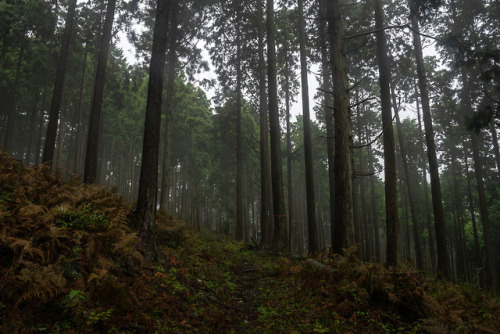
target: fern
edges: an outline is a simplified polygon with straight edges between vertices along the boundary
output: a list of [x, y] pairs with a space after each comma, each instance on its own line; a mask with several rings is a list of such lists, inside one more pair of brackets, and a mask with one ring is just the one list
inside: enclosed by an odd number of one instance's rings
[[32, 241], [18, 238], [10, 237], [8, 240], [8, 246], [12, 248], [21, 260], [28, 255], [32, 260], [36, 260], [36, 256], [40, 257], [43, 263], [45, 260], [44, 252], [41, 249], [37, 248], [32, 245]]
[[44, 266], [28, 261], [21, 261], [20, 264], [24, 266], [15, 277], [19, 284], [22, 288], [21, 295], [14, 304], [15, 309], [22, 303], [31, 300], [36, 299], [42, 302], [47, 302], [53, 298], [61, 294], [66, 293], [66, 281], [63, 276], [61, 268], [53, 265]]

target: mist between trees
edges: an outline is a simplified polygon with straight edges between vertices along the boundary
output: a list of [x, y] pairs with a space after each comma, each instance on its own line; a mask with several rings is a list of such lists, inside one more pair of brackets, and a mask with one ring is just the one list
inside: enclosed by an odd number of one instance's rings
[[[418, 268], [451, 279], [496, 289], [500, 243], [500, 198], [500, 155], [497, 136], [500, 90], [500, 1], [475, 0], [381, 1], [320, 0], [276, 1], [162, 0], [154, 1], [63, 1], [30, 0], [0, 2], [0, 125], [2, 149], [28, 165], [48, 164], [59, 174], [113, 187], [137, 206], [129, 225], [139, 230], [148, 257], [156, 259], [155, 218], [157, 209], [201, 229], [209, 229], [257, 244], [276, 252], [302, 256], [330, 248], [336, 253], [357, 246], [359, 258], [383, 262], [390, 266], [409, 261]], [[138, 59], [132, 64], [128, 63], [116, 36], [126, 36]], [[291, 107], [299, 100], [300, 113], [292, 119]], [[431, 45], [433, 51], [424, 56], [423, 47]], [[317, 81], [313, 83], [308, 68], [312, 68]]]

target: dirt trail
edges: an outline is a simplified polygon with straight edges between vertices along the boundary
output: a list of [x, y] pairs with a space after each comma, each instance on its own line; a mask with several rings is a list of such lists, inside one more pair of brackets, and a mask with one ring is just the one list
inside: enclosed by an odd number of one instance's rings
[[258, 309], [263, 300], [262, 295], [263, 286], [268, 276], [264, 272], [261, 267], [247, 262], [245, 261], [243, 264], [235, 266], [233, 269], [233, 283], [235, 284], [235, 288], [232, 293], [232, 297], [230, 305], [230, 315], [232, 318], [232, 324], [235, 324], [230, 328], [236, 332], [240, 332], [253, 327], [253, 323], [259, 319], [259, 313]]

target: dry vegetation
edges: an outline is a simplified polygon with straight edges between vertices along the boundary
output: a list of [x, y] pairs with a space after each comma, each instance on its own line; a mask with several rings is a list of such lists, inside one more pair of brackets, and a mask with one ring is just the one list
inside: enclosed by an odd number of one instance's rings
[[43, 167], [28, 168], [4, 154], [0, 154], [0, 325], [4, 333], [46, 332], [51, 333], [185, 333], [189, 332], [214, 333], [310, 332], [351, 333], [496, 333], [500, 327], [500, 305], [497, 299], [470, 286], [439, 281], [407, 268], [390, 271], [376, 263], [362, 263], [353, 254], [327, 256], [328, 264], [313, 268], [305, 261], [273, 256], [207, 232], [199, 234], [186, 228], [180, 223], [160, 215], [158, 222], [159, 237], [165, 259], [164, 263], [148, 263], [142, 256], [137, 235], [127, 227], [127, 217], [132, 207], [118, 194], [96, 185], [88, 186], [74, 180], [64, 181]]

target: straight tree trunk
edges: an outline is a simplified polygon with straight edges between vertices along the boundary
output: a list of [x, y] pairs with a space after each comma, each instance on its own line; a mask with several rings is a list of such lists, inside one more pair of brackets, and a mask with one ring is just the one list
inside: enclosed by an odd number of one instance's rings
[[97, 179], [98, 149], [101, 123], [102, 103], [104, 94], [104, 90], [107, 62], [111, 40], [113, 23], [116, 4], [116, 0], [108, 0], [106, 14], [101, 41], [98, 57], [98, 61], [93, 96], [92, 105], [90, 113], [89, 127], [84, 170], [84, 182], [88, 184], [95, 183]]
[[257, 6], [258, 24], [258, 43], [259, 65], [259, 110], [260, 132], [260, 160], [261, 171], [260, 175], [261, 183], [261, 245], [265, 245], [269, 246], [271, 232], [269, 233], [271, 225], [272, 209], [272, 194], [270, 181], [269, 154], [269, 143], [268, 132], [269, 126], [267, 112], [268, 114], [266, 88], [266, 66], [264, 54], [264, 38], [265, 28], [263, 10], [263, 4], [262, 0], [258, 0]]
[[[479, 199], [479, 209], [483, 230], [483, 237], [485, 245], [486, 259], [486, 269], [488, 280], [492, 290], [496, 290], [497, 284], [496, 267], [495, 267], [493, 242], [491, 232], [491, 224], [489, 220], [489, 215], [484, 182], [482, 163], [480, 155], [479, 140], [478, 134], [473, 131], [470, 134], [472, 151], [473, 153], [473, 160], [476, 179], [477, 190]], [[463, 85], [464, 101], [466, 116], [472, 117], [473, 113], [468, 77], [465, 67], [462, 64], [461, 69], [461, 73]]]
[[165, 57], [167, 44], [168, 17], [170, 9], [170, 0], [158, 0], [157, 4], [153, 38], [152, 52], [150, 64], [148, 88], [148, 94], [146, 110], [140, 179], [138, 200], [133, 215], [131, 223], [132, 227], [139, 229], [140, 239], [147, 258], [153, 261], [157, 260], [159, 256], [155, 230], [156, 207], [158, 183], [158, 161], [161, 118], [161, 110]]
[[12, 132], [14, 128], [14, 123], [15, 109], [17, 101], [16, 99], [18, 88], [21, 69], [24, 52], [26, 42], [22, 41], [21, 43], [21, 47], [19, 52], [18, 59], [16, 67], [16, 74], [13, 88], [11, 94], [12, 94], [11, 98], [11, 102], [8, 111], [6, 126], [4, 141], [3, 146], [3, 151], [10, 152], [13, 148], [10, 142], [12, 141]]
[[286, 214], [283, 186], [281, 149], [281, 140], [279, 118], [277, 88], [277, 80], [275, 40], [274, 7], [274, 0], [266, 0], [266, 7], [267, 19], [266, 23], [268, 55], [268, 86], [270, 131], [272, 187], [273, 197], [273, 236], [272, 249], [275, 251], [283, 250], [288, 248], [288, 230], [287, 232], [288, 220]]
[[[375, 252], [375, 256], [377, 259], [381, 259], [380, 242], [379, 230], [378, 223], [378, 217], [377, 202], [375, 182], [375, 173], [373, 153], [372, 152], [371, 147], [368, 147], [368, 162], [371, 174], [370, 179], [370, 192], [371, 200], [372, 222], [374, 234]], [[365, 124], [367, 142], [371, 142], [371, 136], [366, 125]]]
[[424, 124], [430, 175], [431, 181], [431, 188], [435, 225], [438, 262], [437, 270], [438, 274], [442, 275], [446, 278], [450, 278], [451, 276], [448, 252], [446, 238], [446, 230], [442, 200], [441, 188], [435, 142], [432, 121], [427, 83], [427, 78], [425, 72], [424, 62], [421, 42], [419, 32], [416, 4], [415, 0], [410, 0], [410, 13], [413, 32], [413, 42], [416, 61], [420, 93], [422, 104]]
[[30, 114], [29, 129], [28, 142], [26, 158], [26, 163], [27, 165], [31, 165], [33, 149], [33, 139], [36, 128], [37, 118], [38, 105], [40, 93], [38, 87], [35, 91], [35, 96], [33, 106], [33, 108]]
[[393, 86], [391, 85], [392, 98], [394, 111], [395, 112], [398, 138], [401, 154], [407, 189], [408, 193], [408, 197], [413, 225], [415, 253], [417, 269], [422, 270], [424, 267], [423, 252], [421, 242], [420, 222], [419, 222], [414, 188], [409, 165], [405, 139], [399, 114], [399, 109], [396, 102], [396, 97]]
[[334, 164], [335, 148], [334, 135], [335, 131], [333, 109], [333, 100], [330, 91], [332, 89], [329, 65], [327, 39], [328, 29], [326, 24], [327, 16], [327, 7], [326, 0], [321, 0], [320, 5], [322, 6], [319, 19], [320, 30], [322, 69], [322, 81], [325, 124], [326, 124], [327, 142], [328, 171], [329, 185], [329, 192], [330, 196], [329, 203], [331, 234], [330, 245], [332, 245], [334, 239], [333, 234], [334, 230], [335, 210], [335, 162]]
[[76, 133], [75, 156], [73, 169], [74, 173], [79, 172], [81, 155], [80, 156], [81, 148], [80, 150], [81, 144], [81, 137], [83, 102], [86, 74], [87, 64], [88, 50], [85, 46], [85, 51], [82, 75], [77, 103], [77, 111], [78, 117], [76, 127], [77, 135]]
[[64, 101], [61, 106], [60, 119], [58, 129], [57, 143], [56, 150], [56, 166], [59, 170], [61, 167], [62, 155], [63, 147], [65, 132], [65, 112]]
[[[471, 179], [469, 171], [468, 160], [468, 154], [464, 151], [464, 159], [466, 171], [467, 189], [467, 194], [470, 214], [473, 228], [474, 246], [474, 263], [476, 270], [483, 267], [483, 261], [482, 257], [476, 218], [474, 204], [472, 194]], [[478, 271], [479, 275], [479, 283], [481, 287], [485, 287], [484, 278], [484, 272], [482, 271]]]
[[314, 253], [319, 250], [317, 226], [316, 223], [316, 209], [314, 185], [313, 155], [312, 150], [310, 110], [309, 105], [309, 93], [307, 73], [306, 40], [305, 25], [303, 5], [303, 0], [298, 0], [299, 37], [300, 51], [301, 75], [302, 106], [303, 112], [304, 141], [305, 163], [305, 179], [306, 183], [307, 211], [308, 241], [309, 253]]
[[287, 167], [287, 178], [288, 200], [288, 223], [290, 227], [295, 221], [300, 221], [300, 219], [296, 219], [294, 195], [293, 180], [292, 152], [291, 134], [290, 109], [290, 74], [289, 65], [290, 67], [288, 47], [285, 45], [285, 59], [286, 57], [285, 66], [285, 104], [286, 126], [286, 145]]
[[432, 223], [431, 212], [429, 205], [429, 197], [427, 179], [427, 170], [426, 157], [424, 147], [424, 137], [420, 113], [420, 105], [417, 96], [417, 113], [419, 132], [420, 136], [419, 141], [419, 146], [420, 154], [422, 158], [422, 163], [421, 167], [422, 171], [422, 182], [424, 189], [424, 196], [425, 218], [426, 227], [428, 232], [429, 250], [431, 262], [431, 268], [432, 272], [436, 272], [436, 257], [435, 242], [434, 231], [432, 227]]
[[495, 159], [497, 167], [497, 171], [500, 176], [500, 150], [498, 142], [498, 137], [496, 129], [495, 120], [493, 117], [492, 118], [489, 125], [490, 125], [490, 130], [492, 137], [493, 145], [494, 149]]
[[392, 121], [391, 102], [390, 87], [391, 75], [387, 53], [387, 44], [384, 27], [384, 14], [381, 0], [374, 0], [375, 8], [375, 17], [377, 33], [376, 32], [377, 44], [377, 56], [379, 67], [379, 74], [381, 101], [383, 130], [384, 161], [385, 171], [385, 193], [386, 215], [387, 243], [387, 256], [386, 260], [388, 266], [396, 267], [400, 259], [399, 248], [399, 225], [397, 195], [396, 160], [394, 135]]
[[340, 0], [328, 0], [328, 14], [331, 61], [334, 92], [335, 145], [335, 208], [336, 212], [333, 233], [334, 240], [332, 241], [333, 251], [337, 253], [342, 253], [342, 249], [355, 245], [354, 220], [353, 203], [354, 199], [353, 192], [352, 138], [349, 105], [347, 68], [346, 68], [344, 48], [343, 44], [344, 40], [344, 33], [340, 9]]
[[245, 221], [243, 203], [244, 180], [243, 163], [243, 147], [242, 122], [242, 80], [241, 57], [241, 43], [240, 20], [240, 15], [238, 10], [236, 29], [237, 30], [236, 35], [237, 50], [236, 59], [236, 104], [236, 240], [243, 240], [245, 235], [244, 231]]
[[51, 105], [49, 112], [49, 118], [42, 161], [44, 163], [51, 166], [54, 155], [60, 109], [62, 101], [65, 76], [66, 73], [67, 63], [75, 16], [76, 4], [77, 0], [70, 0], [68, 8], [61, 49], [57, 69]]
[[[366, 236], [367, 217], [366, 210], [367, 206], [366, 205], [365, 177], [361, 176], [359, 179], [359, 190], [360, 188], [359, 197], [360, 202], [359, 211], [360, 234], [362, 257], [365, 261], [369, 261], [368, 246], [369, 240]], [[357, 104], [356, 110], [356, 114], [357, 128], [358, 132], [357, 134], [359, 143], [363, 143], [362, 142], [363, 125], [361, 119], [361, 109], [359, 104]], [[358, 148], [358, 170], [361, 172], [365, 166], [363, 150]], [[356, 97], [357, 103], [359, 103], [358, 93], [356, 93]]]
[[162, 174], [160, 198], [160, 209], [166, 213], [170, 213], [168, 211], [170, 185], [171, 156], [172, 148], [173, 113], [174, 109], [175, 83], [175, 72], [177, 60], [177, 22], [178, 0], [172, 0], [172, 6], [170, 24], [171, 28], [170, 29], [169, 50], [167, 64], [166, 103], [165, 114], [165, 139], [163, 157]]

